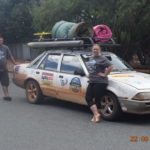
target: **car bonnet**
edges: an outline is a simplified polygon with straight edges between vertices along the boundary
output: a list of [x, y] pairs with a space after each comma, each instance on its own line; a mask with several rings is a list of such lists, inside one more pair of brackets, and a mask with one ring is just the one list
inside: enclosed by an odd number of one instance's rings
[[145, 73], [135, 72], [134, 71], [132, 72], [113, 74], [109, 75], [109, 79], [115, 81], [121, 82], [127, 84], [136, 88], [137, 89], [142, 90], [146, 89], [150, 89], [150, 75]]

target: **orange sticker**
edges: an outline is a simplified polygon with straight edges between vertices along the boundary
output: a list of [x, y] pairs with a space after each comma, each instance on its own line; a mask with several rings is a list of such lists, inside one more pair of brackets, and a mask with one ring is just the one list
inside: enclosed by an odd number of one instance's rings
[[112, 77], [135, 77], [133, 75], [123, 74], [119, 75], [112, 75]]

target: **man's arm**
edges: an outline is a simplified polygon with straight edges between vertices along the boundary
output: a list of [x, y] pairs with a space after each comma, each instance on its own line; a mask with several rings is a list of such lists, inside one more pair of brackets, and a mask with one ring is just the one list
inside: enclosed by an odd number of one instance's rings
[[11, 54], [10, 58], [13, 64], [16, 65], [16, 62], [13, 56]]
[[10, 51], [8, 47], [7, 52], [7, 58], [10, 59], [13, 64], [16, 65], [16, 62], [13, 56], [12, 55], [11, 51]]
[[111, 74], [109, 73], [113, 70], [113, 66], [112, 65], [108, 67], [105, 69], [104, 75], [107, 76], [109, 74]]
[[106, 68], [104, 73], [101, 72], [97, 74], [100, 75], [98, 76], [105, 77], [112, 71], [113, 67], [111, 64], [110, 66]]

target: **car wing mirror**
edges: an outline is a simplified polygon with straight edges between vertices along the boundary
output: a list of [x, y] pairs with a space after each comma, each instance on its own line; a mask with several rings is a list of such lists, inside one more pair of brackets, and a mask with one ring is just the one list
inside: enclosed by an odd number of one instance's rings
[[85, 74], [83, 70], [79, 69], [78, 69], [74, 71], [74, 75], [86, 76], [85, 75]]
[[111, 56], [106, 56], [106, 57], [109, 61], [113, 61], [112, 60]]

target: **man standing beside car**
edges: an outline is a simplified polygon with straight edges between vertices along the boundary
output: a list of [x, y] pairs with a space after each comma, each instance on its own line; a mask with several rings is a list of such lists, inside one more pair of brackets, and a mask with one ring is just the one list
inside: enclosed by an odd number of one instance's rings
[[91, 58], [87, 64], [87, 66], [89, 73], [89, 84], [87, 88], [86, 95], [86, 99], [87, 103], [91, 110], [93, 114], [93, 117], [91, 121], [96, 123], [100, 121], [100, 112], [98, 111], [98, 107], [100, 104], [100, 100], [103, 96], [105, 94], [108, 83], [108, 79], [107, 75], [112, 71], [112, 66], [108, 59], [106, 57], [102, 56], [101, 52], [101, 48], [98, 44], [94, 44], [92, 48], [92, 54], [93, 54]]
[[2, 35], [0, 35], [0, 83], [1, 83], [4, 95], [3, 99], [6, 100], [11, 101], [12, 98], [9, 95], [8, 87], [9, 85], [9, 78], [7, 66], [7, 60], [9, 59], [11, 60], [13, 64], [17, 64], [16, 63], [8, 47], [9, 46], [4, 45], [3, 42], [4, 44], [4, 39]]

